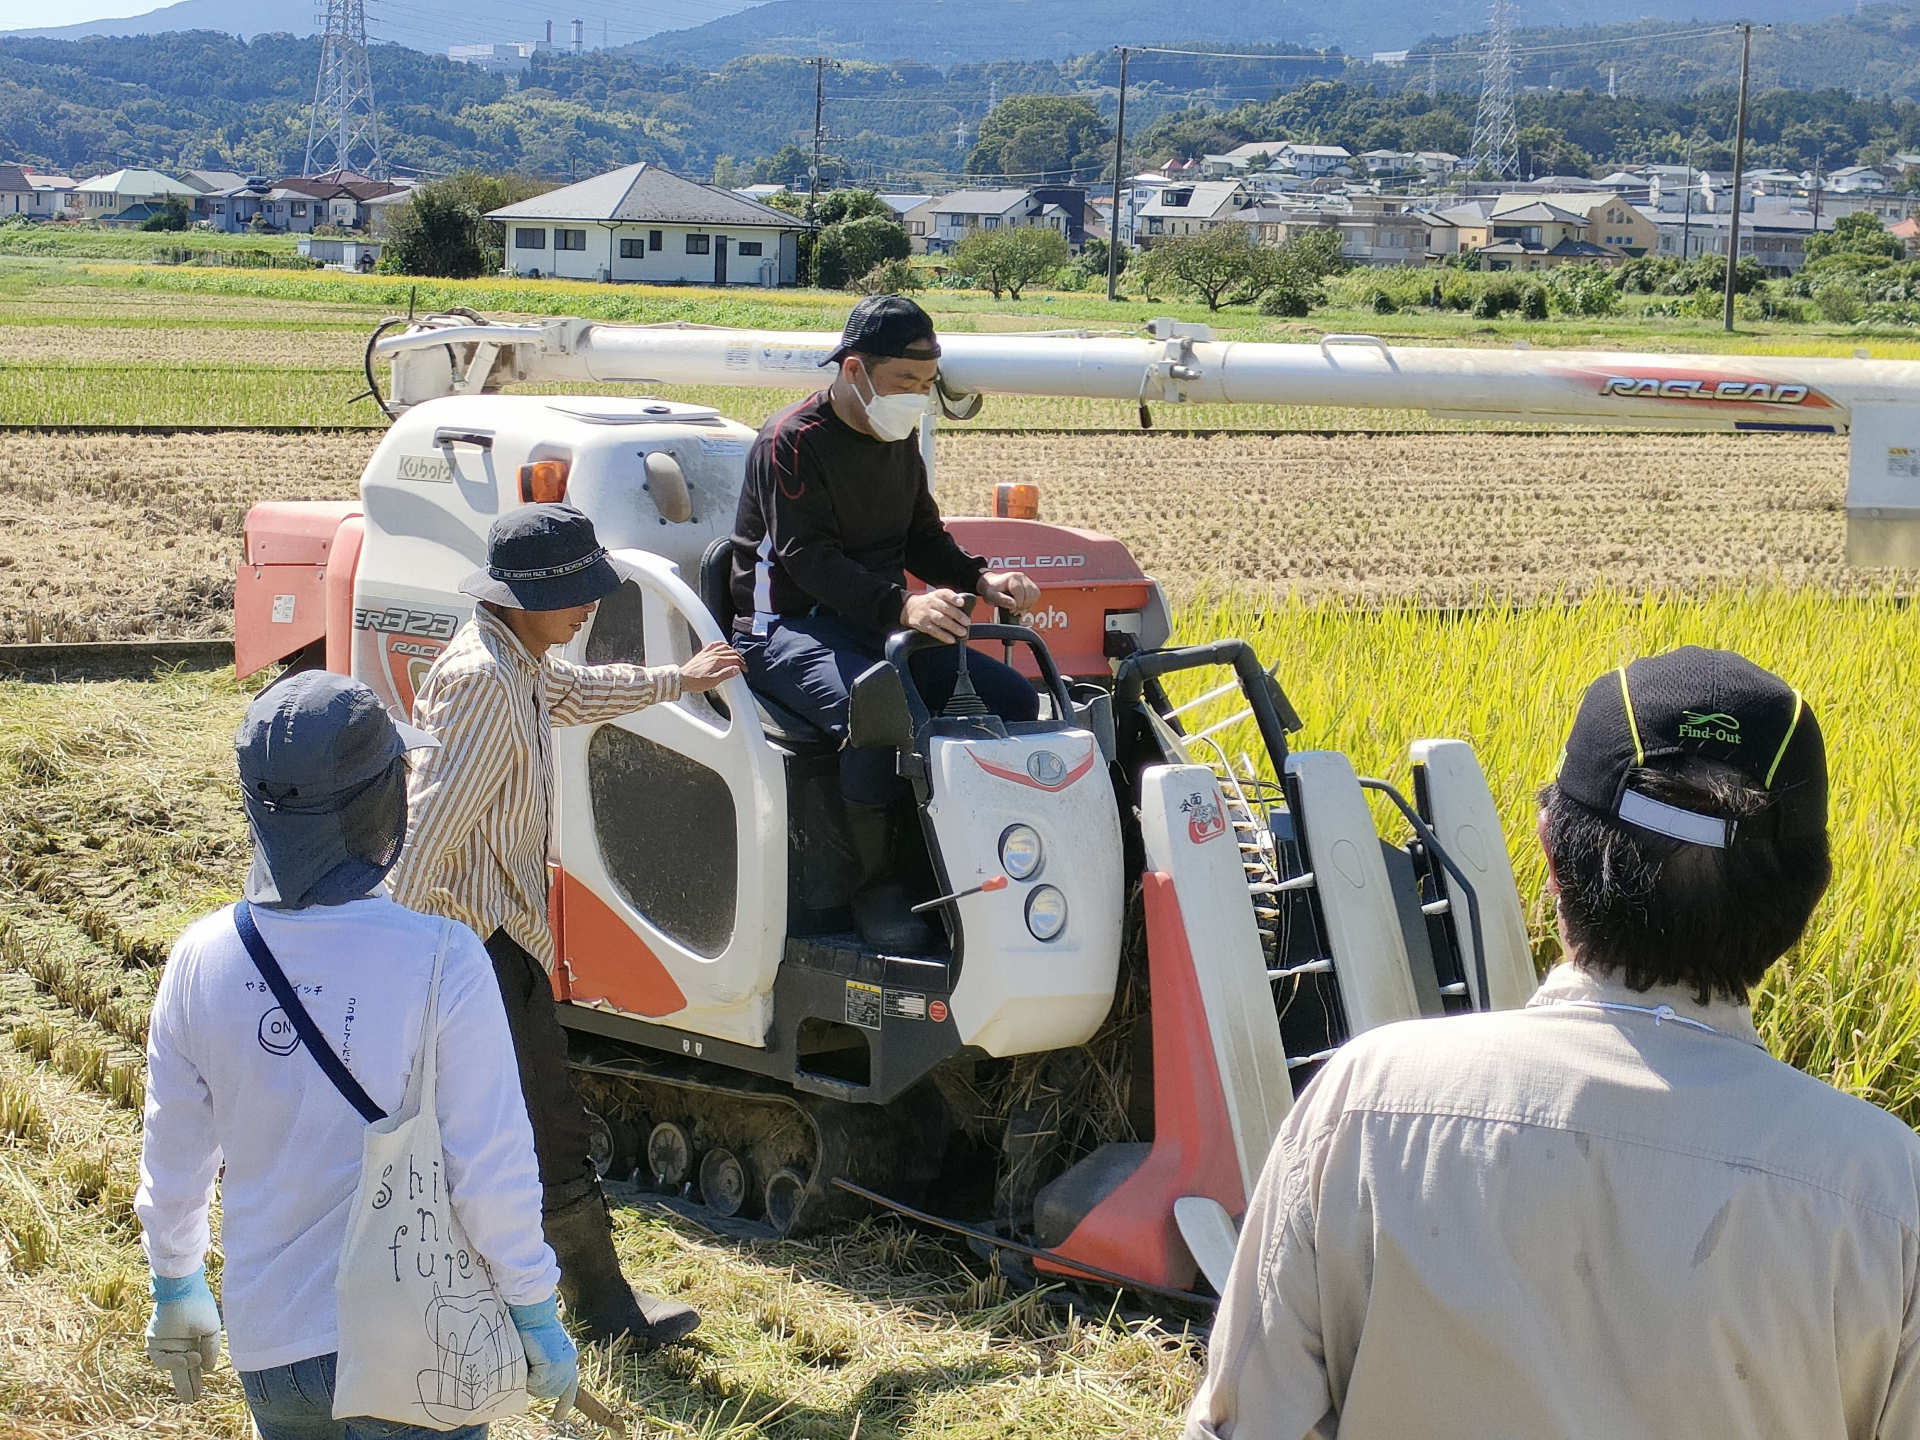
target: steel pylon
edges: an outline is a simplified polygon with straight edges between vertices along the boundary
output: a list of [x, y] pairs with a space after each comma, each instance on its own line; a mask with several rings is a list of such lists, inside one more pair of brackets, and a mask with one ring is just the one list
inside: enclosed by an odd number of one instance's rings
[[375, 177], [383, 177], [378, 117], [374, 99], [368, 55], [365, 0], [322, 0], [322, 45], [303, 173], [310, 176], [338, 170], [353, 170]]
[[1482, 165], [1496, 178], [1515, 178], [1518, 167], [1517, 127], [1514, 103], [1514, 68], [1512, 30], [1513, 7], [1510, 0], [1491, 0], [1489, 41], [1483, 65], [1482, 88], [1470, 155], [1470, 167], [1477, 172]]

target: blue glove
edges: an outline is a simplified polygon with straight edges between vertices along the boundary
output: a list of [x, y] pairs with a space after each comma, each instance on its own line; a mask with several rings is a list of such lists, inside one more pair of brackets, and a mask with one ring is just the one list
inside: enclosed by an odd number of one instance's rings
[[528, 1305], [512, 1305], [508, 1308], [525, 1350], [528, 1370], [527, 1389], [533, 1398], [563, 1400], [570, 1405], [578, 1385], [577, 1349], [558, 1319], [557, 1295], [544, 1301]]
[[188, 1401], [197, 1400], [202, 1392], [202, 1376], [218, 1364], [223, 1325], [215, 1300], [208, 1286], [204, 1266], [186, 1277], [173, 1278], [151, 1274], [151, 1293], [156, 1305], [145, 1331], [146, 1351], [153, 1364], [171, 1373], [178, 1398]]

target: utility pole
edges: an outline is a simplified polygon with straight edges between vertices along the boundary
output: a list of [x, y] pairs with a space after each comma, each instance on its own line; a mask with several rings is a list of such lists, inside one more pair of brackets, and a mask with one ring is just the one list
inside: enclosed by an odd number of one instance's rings
[[1813, 233], [1818, 235], [1821, 213], [1821, 203], [1823, 192], [1823, 162], [1816, 158], [1812, 199]]
[[325, 26], [303, 170], [306, 175], [358, 168], [356, 160], [375, 178], [384, 178], [377, 113], [373, 96], [367, 50], [365, 0], [324, 0]]
[[812, 160], [809, 171], [809, 193], [805, 218], [808, 225], [813, 226], [815, 216], [823, 141], [824, 72], [827, 62], [826, 57], [820, 56], [813, 61], [816, 72], [815, 112], [813, 134]]
[[1125, 115], [1129, 48], [1118, 47], [1120, 58], [1119, 95], [1114, 147], [1112, 197], [1107, 262], [1107, 299], [1111, 302], [1117, 299], [1118, 258], [1121, 241], [1121, 198], [1125, 133]]
[[1754, 25], [1750, 22], [1742, 22], [1743, 44], [1737, 111], [1732, 203], [1730, 212], [1723, 310], [1723, 329], [1731, 333], [1734, 326], [1735, 283], [1739, 248], [1740, 219], [1743, 194], [1744, 147], [1746, 142], [1751, 41]]
[[1690, 239], [1693, 173], [1693, 161], [1694, 147], [1690, 141], [1686, 158], [1687, 176], [1685, 183], [1682, 259], [1683, 265], [1690, 261]]

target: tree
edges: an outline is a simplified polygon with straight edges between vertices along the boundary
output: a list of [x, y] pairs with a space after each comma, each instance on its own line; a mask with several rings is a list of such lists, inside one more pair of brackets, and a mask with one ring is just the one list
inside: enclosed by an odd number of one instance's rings
[[1561, 129], [1543, 125], [1530, 125], [1518, 130], [1516, 137], [1520, 171], [1522, 175], [1587, 175], [1595, 164], [1590, 154], [1570, 141]]
[[162, 208], [141, 224], [139, 228], [146, 232], [184, 231], [188, 226], [190, 214], [179, 196], [170, 196]]
[[[1153, 278], [1203, 299], [1211, 311], [1226, 305], [1251, 303], [1278, 285], [1311, 290], [1324, 270], [1315, 271], [1327, 242], [1315, 237], [1311, 246], [1299, 249], [1255, 244], [1250, 227], [1229, 222], [1211, 227], [1198, 235], [1162, 240], [1147, 252]], [[1336, 253], [1341, 241], [1338, 230], [1327, 229]]]
[[904, 294], [925, 288], [925, 280], [920, 271], [904, 259], [894, 259], [879, 264], [847, 287], [865, 295]]
[[1004, 291], [1017, 301], [1023, 289], [1055, 274], [1069, 260], [1069, 249], [1065, 237], [1048, 226], [1012, 226], [1004, 228], [974, 230], [954, 251], [953, 270], [980, 287], [989, 289], [997, 301]]
[[487, 248], [483, 242], [481, 213], [450, 180], [419, 187], [405, 205], [398, 207], [380, 262], [382, 270], [403, 274], [465, 279], [480, 276], [487, 268]]
[[1012, 96], [995, 107], [982, 123], [980, 135], [965, 164], [968, 175], [1017, 178], [1033, 183], [1062, 183], [1097, 175], [1104, 166], [1112, 132], [1092, 102], [1084, 98], [1055, 95]]
[[845, 289], [887, 261], [904, 261], [912, 251], [907, 231], [889, 214], [885, 216], [869, 215], [825, 225], [819, 230], [813, 250], [813, 283], [822, 288]]
[[1837, 217], [1831, 231], [1811, 236], [1806, 243], [1806, 260], [1812, 262], [1832, 255], [1853, 254], [1885, 257], [1895, 260], [1905, 260], [1906, 252], [1904, 241], [1885, 230], [1879, 216], [1870, 211], [1862, 210]]

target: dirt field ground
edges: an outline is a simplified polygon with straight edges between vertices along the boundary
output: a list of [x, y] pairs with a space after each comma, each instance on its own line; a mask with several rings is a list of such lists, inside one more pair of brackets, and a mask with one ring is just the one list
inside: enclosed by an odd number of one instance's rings
[[[1522, 600], [1584, 592], [1603, 582], [1632, 590], [1763, 580], [1841, 588], [1861, 580], [1842, 568], [1845, 441], [1819, 437], [1418, 434], [1370, 436], [1015, 436], [950, 433], [940, 439], [937, 491], [949, 513], [984, 513], [996, 480], [1037, 480], [1044, 517], [1116, 535], [1177, 595], [1228, 590], [1452, 604], [1498, 595]], [[228, 634], [232, 578], [245, 510], [262, 499], [349, 498], [378, 436], [361, 432], [284, 436], [236, 432], [210, 435], [0, 435], [0, 642]]]

